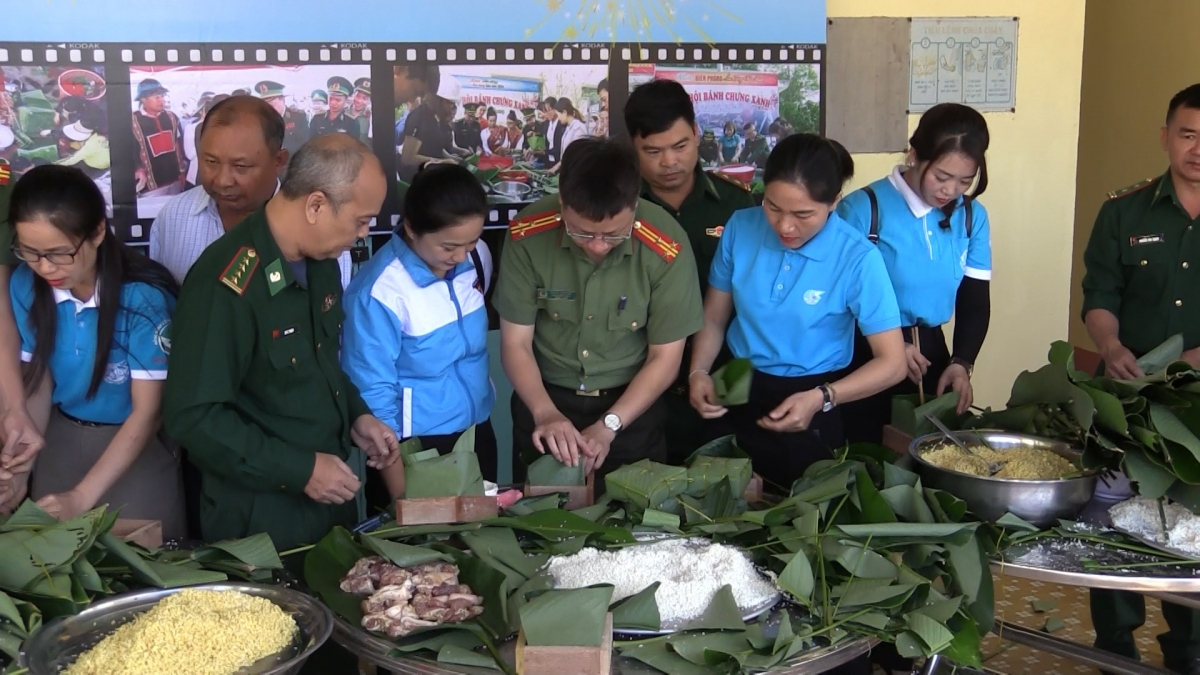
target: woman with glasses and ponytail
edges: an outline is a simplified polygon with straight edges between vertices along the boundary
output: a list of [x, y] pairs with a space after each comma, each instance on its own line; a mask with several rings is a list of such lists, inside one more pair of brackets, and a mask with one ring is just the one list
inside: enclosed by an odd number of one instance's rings
[[[967, 106], [950, 103], [933, 106], [922, 117], [910, 143], [906, 164], [895, 168], [891, 174], [847, 196], [838, 207], [838, 214], [869, 239], [882, 254], [899, 304], [906, 344], [907, 378], [898, 385], [845, 409], [851, 442], [881, 442], [883, 426], [890, 422], [892, 398], [897, 395], [923, 393], [928, 400], [951, 390], [959, 395], [957, 410], [963, 414], [973, 403], [972, 372], [989, 327], [991, 263], [990, 226], [986, 209], [977, 200], [987, 189], [988, 177], [985, 155], [989, 144], [989, 132], [982, 114]], [[953, 346], [949, 349], [942, 326], [955, 317]], [[857, 341], [856, 362], [869, 357], [864, 340]]]
[[10, 218], [15, 230], [14, 254], [25, 263], [14, 270], [9, 292], [19, 332], [30, 413], [45, 426], [45, 446], [38, 455], [29, 482], [29, 494], [44, 510], [65, 521], [101, 504], [120, 510], [122, 518], [161, 520], [164, 538], [185, 537], [184, 497], [179, 462], [159, 437], [161, 403], [170, 345], [171, 315], [179, 287], [165, 267], [130, 249], [109, 232], [103, 196], [92, 180], [76, 168], [49, 165], [33, 168], [18, 181], [11, 196]]

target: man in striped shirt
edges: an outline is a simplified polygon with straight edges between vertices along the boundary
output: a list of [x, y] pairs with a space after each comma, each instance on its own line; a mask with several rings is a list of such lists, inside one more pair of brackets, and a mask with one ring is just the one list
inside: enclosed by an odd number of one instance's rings
[[[283, 119], [271, 105], [255, 96], [233, 96], [220, 102], [209, 111], [202, 126], [197, 155], [199, 186], [173, 198], [164, 205], [150, 229], [150, 257], [166, 266], [181, 284], [192, 265], [207, 247], [273, 197], [279, 186], [278, 177], [287, 163], [289, 154], [283, 147], [285, 128]], [[339, 257], [343, 288], [349, 283], [351, 266], [349, 253]]]

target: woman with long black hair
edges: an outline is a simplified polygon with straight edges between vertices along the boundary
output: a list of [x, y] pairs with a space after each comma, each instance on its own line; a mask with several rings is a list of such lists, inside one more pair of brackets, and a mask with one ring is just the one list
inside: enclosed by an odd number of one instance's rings
[[[922, 117], [911, 139], [906, 165], [896, 167], [891, 174], [844, 198], [837, 213], [879, 247], [899, 303], [906, 344], [907, 379], [894, 387], [845, 409], [845, 415], [855, 422], [847, 429], [849, 441], [880, 443], [883, 426], [889, 422], [893, 396], [923, 392], [929, 399], [949, 391], [958, 393], [958, 411], [963, 414], [973, 402], [972, 371], [988, 330], [990, 318], [991, 245], [988, 212], [978, 200], [988, 187], [986, 156], [990, 138], [986, 121], [979, 112], [965, 105], [948, 103], [932, 107]], [[949, 350], [942, 326], [955, 317], [953, 348]], [[856, 363], [869, 358], [869, 349], [860, 336], [856, 350]]]
[[30, 411], [37, 419], [48, 420], [45, 432], [46, 445], [35, 459], [29, 492], [42, 508], [60, 519], [69, 519], [102, 503], [119, 510], [123, 518], [161, 520], [165, 538], [185, 536], [184, 500], [179, 461], [159, 438], [161, 402], [170, 346], [170, 318], [179, 287], [163, 266], [131, 250], [109, 232], [104, 198], [90, 178], [76, 168], [48, 165], [29, 170], [13, 189], [9, 214], [17, 235], [12, 251], [25, 263], [13, 272], [10, 293], [21, 340]]

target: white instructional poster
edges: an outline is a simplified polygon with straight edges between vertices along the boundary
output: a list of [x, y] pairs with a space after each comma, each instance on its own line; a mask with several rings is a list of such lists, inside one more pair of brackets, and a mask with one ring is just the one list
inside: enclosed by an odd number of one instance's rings
[[967, 104], [981, 111], [1000, 112], [1015, 112], [1018, 19], [1014, 17], [981, 17], [977, 18], [913, 18], [911, 29], [911, 55], [908, 110], [912, 113], [922, 112], [937, 104], [949, 102]]

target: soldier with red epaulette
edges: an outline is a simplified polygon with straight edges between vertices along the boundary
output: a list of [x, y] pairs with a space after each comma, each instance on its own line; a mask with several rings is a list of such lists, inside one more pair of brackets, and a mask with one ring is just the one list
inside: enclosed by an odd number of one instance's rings
[[682, 227], [660, 207], [640, 198], [641, 182], [636, 160], [629, 147], [604, 139], [580, 139], [564, 153], [558, 194], [549, 196], [523, 210], [510, 226], [511, 240], [505, 245], [494, 302], [500, 316], [503, 364], [515, 391], [512, 399], [513, 447], [526, 463], [547, 451], [568, 465], [583, 462], [586, 470], [595, 470], [597, 494], [603, 491], [603, 475], [620, 466], [645, 458], [666, 461], [665, 407], [660, 398], [677, 376], [686, 339], [703, 327], [702, 305], [694, 257]]

